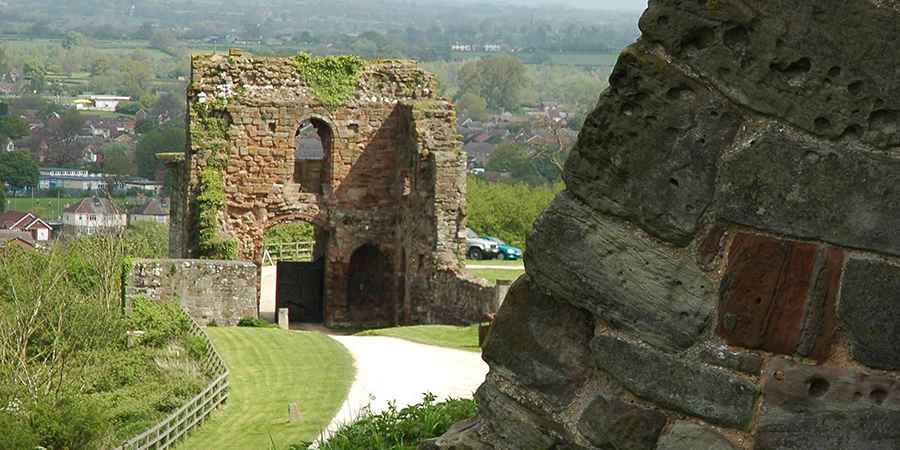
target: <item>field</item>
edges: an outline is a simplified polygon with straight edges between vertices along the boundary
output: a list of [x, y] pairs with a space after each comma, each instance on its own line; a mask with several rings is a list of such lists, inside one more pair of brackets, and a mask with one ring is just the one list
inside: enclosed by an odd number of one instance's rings
[[524, 264], [522, 260], [511, 261], [497, 260], [484, 260], [480, 261], [472, 260], [466, 260], [467, 267], [476, 266], [480, 268], [468, 268], [467, 271], [473, 275], [487, 280], [492, 283], [496, 283], [497, 280], [514, 280], [526, 272], [522, 268]]
[[[592, 53], [569, 52], [565, 53], [549, 53], [550, 60], [550, 64], [554, 65], [573, 66], [595, 68], [603, 67], [612, 68], [615, 64], [618, 58], [618, 54], [610, 53]], [[503, 53], [471, 52], [452, 52], [453, 59], [462, 60], [496, 56]], [[517, 54], [521, 59], [527, 63], [530, 55], [522, 54]]]
[[400, 338], [419, 343], [476, 352], [481, 352], [478, 343], [478, 325], [465, 327], [441, 325], [423, 325], [369, 330], [356, 334], [362, 336], [384, 336]]
[[[212, 418], [178, 446], [178, 450], [282, 449], [293, 443], [314, 440], [330, 421], [346, 397], [354, 376], [352, 357], [343, 346], [326, 336], [317, 333], [291, 332], [268, 328], [214, 328], [208, 328], [207, 332], [231, 371], [231, 388], [229, 400], [221, 410], [213, 414]], [[299, 406], [302, 419], [296, 423], [288, 422], [288, 405], [295, 401]]]
[[[16, 211], [31, 212], [45, 220], [60, 220], [62, 216], [62, 212], [69, 206], [77, 203], [86, 197], [27, 197], [12, 198], [10, 195], [7, 199], [7, 211]], [[137, 197], [130, 197], [126, 198], [114, 198], [115, 203], [127, 211], [143, 204], [147, 200], [142, 200]]]

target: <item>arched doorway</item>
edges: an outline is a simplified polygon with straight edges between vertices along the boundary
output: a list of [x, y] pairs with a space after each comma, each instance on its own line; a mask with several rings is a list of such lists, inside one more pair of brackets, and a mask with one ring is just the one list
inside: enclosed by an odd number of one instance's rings
[[261, 299], [261, 316], [268, 318], [270, 314], [263, 315], [262, 303], [271, 304], [267, 309], [273, 318], [279, 308], [288, 308], [290, 322], [319, 323], [324, 322], [324, 292], [325, 254], [328, 237], [326, 232], [306, 222], [293, 222], [274, 226], [265, 231], [263, 266], [261, 282], [269, 285], [271, 299]]
[[333, 138], [333, 133], [328, 124], [321, 120], [313, 118], [302, 122], [298, 127], [295, 137], [295, 153], [293, 183], [300, 186], [300, 191], [304, 193], [321, 194], [325, 191], [324, 186], [327, 182], [327, 160], [332, 148]]
[[388, 325], [393, 323], [395, 314], [394, 301], [394, 289], [392, 265], [388, 257], [374, 245], [367, 244], [358, 248], [352, 255], [349, 270], [347, 295], [349, 316], [353, 323], [371, 326]]

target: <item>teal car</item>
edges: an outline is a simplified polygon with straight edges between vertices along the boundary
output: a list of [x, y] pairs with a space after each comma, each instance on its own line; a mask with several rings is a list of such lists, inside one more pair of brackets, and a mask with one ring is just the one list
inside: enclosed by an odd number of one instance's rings
[[489, 236], [482, 236], [483, 239], [497, 243], [499, 248], [498, 259], [511, 260], [517, 260], [523, 258], [523, 252], [520, 248], [512, 246], [501, 240], [495, 237]]

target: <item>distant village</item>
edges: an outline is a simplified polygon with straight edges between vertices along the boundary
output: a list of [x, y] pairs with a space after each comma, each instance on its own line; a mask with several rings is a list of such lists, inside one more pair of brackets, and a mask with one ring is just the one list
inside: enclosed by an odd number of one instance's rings
[[[31, 247], [40, 246], [56, 239], [122, 231], [127, 227], [143, 222], [150, 222], [165, 225], [169, 223], [169, 199], [163, 196], [164, 183], [147, 178], [102, 172], [104, 161], [103, 148], [111, 144], [120, 144], [127, 148], [133, 148], [137, 139], [135, 128], [137, 123], [148, 118], [149, 112], [140, 109], [132, 116], [115, 113], [123, 102], [130, 102], [130, 97], [96, 95], [87, 95], [73, 100], [64, 109], [78, 111], [84, 115], [83, 126], [69, 139], [77, 151], [77, 168], [48, 166], [54, 153], [60, 151], [59, 137], [48, 130], [59, 126], [64, 117], [57, 111], [42, 119], [38, 118], [37, 111], [29, 111], [18, 116], [28, 124], [28, 134], [18, 139], [0, 142], [0, 152], [28, 151], [39, 165], [39, 179], [36, 187], [24, 189], [7, 189], [7, 204], [4, 212], [0, 213], [0, 246], [11, 245]], [[17, 204], [35, 205], [28, 197], [59, 198], [57, 209], [35, 208], [16, 208]], [[128, 197], [129, 202], [116, 201]]]

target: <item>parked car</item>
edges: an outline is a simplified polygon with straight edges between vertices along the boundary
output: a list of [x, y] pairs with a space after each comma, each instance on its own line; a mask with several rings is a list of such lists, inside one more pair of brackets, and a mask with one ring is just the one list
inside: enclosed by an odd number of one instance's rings
[[473, 230], [466, 228], [466, 235], [468, 244], [467, 257], [474, 260], [489, 259], [495, 259], [499, 253], [499, 245], [495, 242], [481, 238]]
[[506, 260], [517, 260], [522, 258], [523, 252], [520, 248], [512, 246], [503, 241], [498, 238], [490, 236], [482, 236], [483, 239], [497, 243], [499, 251], [498, 258]]

